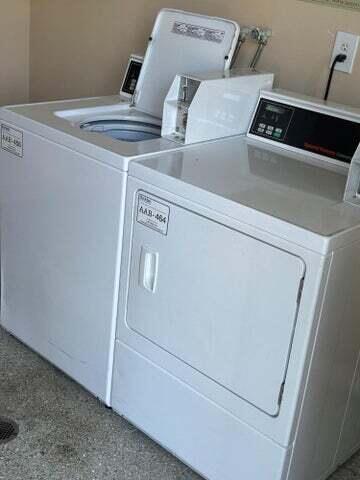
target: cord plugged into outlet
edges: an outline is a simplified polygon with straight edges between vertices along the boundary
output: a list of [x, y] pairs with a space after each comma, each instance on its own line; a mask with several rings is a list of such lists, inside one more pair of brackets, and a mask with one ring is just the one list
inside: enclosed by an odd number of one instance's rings
[[335, 69], [338, 64], [344, 63], [347, 59], [347, 55], [345, 54], [338, 54], [334, 59], [332, 64], [331, 67], [324, 98], [324, 100], [327, 100], [329, 95], [331, 85], [334, 72]]
[[345, 73], [351, 74], [353, 69], [354, 63], [358, 48], [360, 36], [344, 32], [338, 32], [337, 34], [330, 64], [330, 71], [325, 94], [324, 100], [328, 99], [329, 94], [332, 81], [335, 70]]
[[338, 55], [343, 54], [347, 57], [345, 61], [336, 65], [335, 70], [350, 74], [352, 73], [355, 60], [358, 48], [360, 36], [349, 33], [343, 32], [338, 32], [336, 38], [331, 60], [330, 65], [332, 65], [334, 60]]

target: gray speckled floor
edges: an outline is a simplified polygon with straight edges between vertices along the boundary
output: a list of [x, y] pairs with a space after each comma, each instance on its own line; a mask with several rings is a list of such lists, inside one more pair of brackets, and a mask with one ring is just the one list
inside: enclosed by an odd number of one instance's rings
[[[78, 385], [6, 333], [0, 327], [0, 414], [16, 419], [20, 426], [20, 433], [17, 439], [5, 445], [0, 446], [0, 480], [184, 480], [201, 480], [197, 475], [123, 419], [104, 406]], [[334, 475], [330, 480], [360, 480], [360, 455], [355, 457]]]

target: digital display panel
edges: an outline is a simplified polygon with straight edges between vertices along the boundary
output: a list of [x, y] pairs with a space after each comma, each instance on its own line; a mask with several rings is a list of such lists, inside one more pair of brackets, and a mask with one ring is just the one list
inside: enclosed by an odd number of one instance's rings
[[284, 108], [273, 104], [267, 104], [266, 109], [268, 111], [280, 114], [283, 114], [287, 111]]

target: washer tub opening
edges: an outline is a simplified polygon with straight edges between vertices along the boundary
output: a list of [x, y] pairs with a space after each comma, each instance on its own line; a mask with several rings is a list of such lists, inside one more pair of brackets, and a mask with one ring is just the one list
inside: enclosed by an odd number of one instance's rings
[[161, 137], [161, 126], [155, 125], [150, 123], [125, 120], [98, 120], [94, 121], [88, 121], [80, 125], [81, 129], [88, 132], [99, 133], [107, 136], [113, 139], [128, 142], [137, 142], [155, 139]]

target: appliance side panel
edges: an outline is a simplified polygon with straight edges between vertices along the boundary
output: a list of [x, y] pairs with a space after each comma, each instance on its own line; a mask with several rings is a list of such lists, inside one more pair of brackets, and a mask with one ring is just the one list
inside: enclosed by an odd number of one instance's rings
[[358, 357], [358, 362], [353, 384], [347, 407], [346, 413], [340, 438], [338, 448], [336, 459], [336, 466], [340, 466], [343, 463], [360, 448], [360, 413], [359, 409], [360, 405], [360, 357]]
[[360, 299], [357, 291], [360, 280], [360, 244], [336, 251], [333, 256], [323, 301], [323, 305], [310, 366], [305, 395], [296, 436], [293, 456], [288, 476], [289, 480], [302, 480], [306, 478], [321, 478], [325, 473], [334, 469], [335, 456], [351, 387], [356, 367], [360, 343]]
[[127, 175], [121, 172], [38, 136], [24, 131], [23, 136], [23, 156], [18, 156], [3, 149], [0, 150], [0, 178], [2, 299], [1, 324], [10, 332], [76, 380], [101, 399], [108, 402], [107, 379], [109, 364], [109, 351], [114, 340], [117, 303], [117, 291], [119, 272], [118, 250], [119, 232], [122, 227], [122, 204]]
[[[349, 279], [349, 286], [347, 294], [347, 300], [344, 317], [352, 319], [354, 338], [342, 347], [345, 349], [349, 349], [354, 356], [356, 350], [358, 354], [358, 359], [356, 369], [354, 375], [352, 388], [349, 396], [346, 414], [339, 443], [336, 459], [336, 466], [340, 465], [348, 459], [360, 446], [360, 324], [359, 320], [360, 316], [360, 297], [358, 287], [360, 284], [360, 246], [356, 245], [348, 249], [352, 260], [352, 268], [348, 271]], [[344, 358], [343, 368], [353, 369], [353, 356], [349, 357]]]

